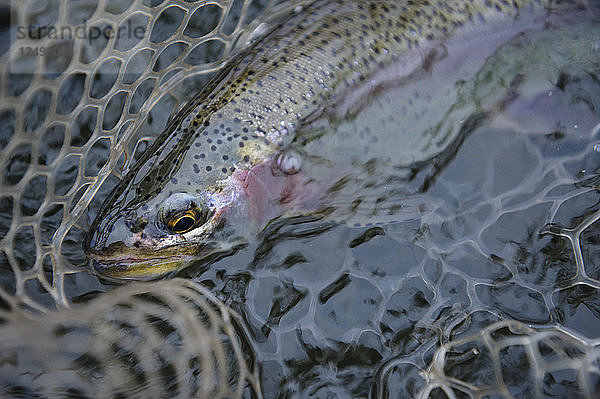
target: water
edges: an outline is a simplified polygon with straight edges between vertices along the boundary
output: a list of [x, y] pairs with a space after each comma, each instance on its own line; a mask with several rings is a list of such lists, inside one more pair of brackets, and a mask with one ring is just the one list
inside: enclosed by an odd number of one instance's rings
[[[600, 390], [598, 362], [600, 272], [597, 265], [599, 204], [598, 191], [600, 100], [600, 55], [597, 47], [590, 50], [591, 63], [582, 71], [565, 70], [543, 83], [525, 79], [518, 87], [522, 95], [510, 101], [494, 118], [471, 131], [434, 178], [422, 198], [430, 207], [422, 217], [379, 226], [354, 227], [308, 216], [272, 220], [256, 240], [233, 255], [207, 266], [195, 265], [176, 275], [202, 284], [243, 317], [260, 366], [263, 397], [367, 397], [371, 391], [410, 398], [423, 388], [427, 398], [450, 397], [448, 391], [505, 397], [566, 396], [591, 397]], [[103, 142], [84, 126], [96, 126], [94, 117], [83, 117], [74, 124], [79, 130], [38, 130], [28, 137], [8, 110], [16, 107], [14, 98], [3, 98], [0, 116], [8, 121], [1, 133], [4, 187], [0, 199], [0, 263], [4, 321], [18, 325], [18, 308], [63, 307], [61, 291], [67, 303], [86, 303], [116, 288], [90, 275], [80, 247], [81, 233], [117, 178], [109, 176], [82, 219], [62, 237], [51, 235], [65, 224], [64, 213], [71, 217], [87, 181], [81, 177], [101, 175], [109, 152], [120, 155], [113, 146], [128, 118], [124, 117], [114, 129], [107, 127], [111, 143]], [[159, 102], [150, 125], [157, 131], [169, 109], [176, 109], [176, 102]], [[48, 152], [29, 146], [39, 134], [50, 142]], [[499, 89], [495, 80], [482, 79], [476, 90]], [[120, 175], [117, 160], [112, 156], [114, 175]], [[384, 191], [393, 197], [394, 179]]]

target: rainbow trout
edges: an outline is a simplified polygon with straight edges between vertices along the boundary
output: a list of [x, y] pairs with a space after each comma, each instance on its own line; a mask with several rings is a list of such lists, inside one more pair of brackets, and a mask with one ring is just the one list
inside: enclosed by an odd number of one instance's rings
[[[391, 1], [317, 0], [235, 55], [210, 83], [171, 119], [165, 131], [141, 157], [102, 206], [83, 242], [84, 249], [97, 274], [111, 278], [140, 279], [150, 278], [179, 269], [193, 261], [207, 262], [231, 253], [248, 242], [274, 218], [283, 215], [325, 209], [336, 214], [335, 192], [357, 190], [356, 195], [340, 218], [352, 220], [367, 199], [359, 194], [363, 187], [337, 171], [336, 165], [345, 162], [349, 168], [366, 159], [360, 166], [367, 175], [373, 163], [389, 163], [407, 183], [416, 169], [444, 164], [443, 155], [459, 145], [465, 133], [494, 108], [506, 103], [506, 98], [487, 101], [488, 96], [473, 99], [464, 83], [475, 77], [490, 56], [506, 42], [524, 32], [540, 31], [555, 26], [568, 26], [578, 21], [598, 21], [598, 9], [577, 1], [511, 0], [398, 0]], [[381, 213], [369, 208], [377, 221], [390, 221], [396, 207], [415, 217], [427, 207], [412, 195], [426, 189], [426, 181], [415, 187]], [[375, 194], [372, 203], [378, 205], [382, 197]]]

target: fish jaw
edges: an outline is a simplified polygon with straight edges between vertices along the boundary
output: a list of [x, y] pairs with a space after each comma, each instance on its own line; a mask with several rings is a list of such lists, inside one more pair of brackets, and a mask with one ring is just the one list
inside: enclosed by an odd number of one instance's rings
[[87, 257], [91, 259], [93, 273], [103, 278], [111, 280], [147, 280], [159, 277], [167, 273], [182, 269], [192, 262], [202, 259], [218, 251], [215, 241], [207, 240], [200, 244], [192, 242], [186, 242], [182, 236], [173, 236], [169, 246], [153, 246], [153, 242], [158, 241], [152, 238], [139, 238], [116, 241], [105, 247], [91, 248], [86, 251]]
[[88, 255], [92, 260], [92, 269], [95, 274], [103, 278], [111, 280], [148, 280], [156, 278], [168, 273], [179, 270], [189, 263], [195, 259], [189, 256], [173, 255], [163, 257], [159, 256], [155, 257], [137, 258], [124, 255], [122, 257], [110, 258], [96, 257]]

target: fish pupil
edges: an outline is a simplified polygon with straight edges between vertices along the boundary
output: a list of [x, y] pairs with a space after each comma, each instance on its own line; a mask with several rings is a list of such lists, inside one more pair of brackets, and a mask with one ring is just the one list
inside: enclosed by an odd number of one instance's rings
[[180, 233], [186, 232], [192, 228], [195, 222], [194, 218], [186, 215], [187, 216], [180, 217], [172, 227], [175, 232]]

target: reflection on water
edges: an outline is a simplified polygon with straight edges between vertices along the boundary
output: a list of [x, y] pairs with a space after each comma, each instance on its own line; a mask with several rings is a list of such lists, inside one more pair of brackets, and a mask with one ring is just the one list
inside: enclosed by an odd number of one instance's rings
[[[597, 132], [600, 121], [600, 28], [587, 26], [534, 38], [523, 37], [491, 59], [473, 79], [464, 82], [456, 100], [464, 106], [452, 108], [452, 102], [405, 98], [406, 116], [435, 108], [440, 121], [446, 114], [468, 125], [453, 135], [449, 152], [421, 155], [425, 165], [415, 170], [388, 161], [396, 154], [389, 135], [363, 134], [358, 144], [349, 134], [355, 123], [369, 126], [388, 102], [367, 109], [359, 118], [335, 124], [338, 135], [310, 135], [319, 129], [304, 131], [309, 139], [297, 149], [303, 156], [303, 168], [318, 176], [332, 177], [324, 158], [337, 165], [334, 181], [323, 178], [318, 184], [337, 188], [328, 192], [337, 212], [327, 218], [310, 215], [277, 218], [256, 239], [233, 255], [205, 267], [183, 269], [178, 276], [204, 285], [242, 317], [260, 365], [263, 396], [365, 397], [371, 392], [396, 397], [415, 397], [421, 389], [425, 397], [477, 396], [504, 397], [582, 396], [600, 391], [597, 344], [600, 323], [597, 221], [599, 217]], [[6, 331], [18, 335], [21, 319], [14, 314], [20, 299], [33, 310], [59, 301], [53, 290], [58, 280], [69, 302], [89, 302], [91, 297], [108, 309], [112, 303], [100, 292], [116, 289], [75, 268], [58, 267], [58, 261], [86, 267], [80, 246], [85, 223], [77, 224], [65, 234], [57, 251], [37, 252], [39, 235], [43, 245], [51, 245], [53, 232], [64, 224], [63, 215], [75, 207], [71, 202], [51, 207], [40, 198], [84, 198], [81, 176], [100, 173], [110, 147], [84, 128], [96, 125], [95, 111], [80, 111], [78, 134], [58, 129], [46, 132], [48, 151], [42, 151], [11, 137], [16, 118], [7, 99], [0, 110], [3, 171], [4, 187], [18, 187], [0, 193], [0, 282]], [[108, 339], [140, 351], [138, 339], [154, 329], [178, 361], [179, 340], [197, 334], [192, 330], [160, 327], [162, 322], [142, 316], [155, 302], [146, 298], [118, 315], [139, 321], [133, 328], [115, 328]], [[178, 308], [160, 316], [182, 322], [204, 320]], [[117, 179], [112, 176], [95, 197], [89, 212], [93, 215]], [[26, 173], [32, 163], [54, 166], [46, 180]], [[424, 79], [423, 92], [446, 93], [435, 80]], [[173, 375], [166, 360], [156, 370], [157, 382]], [[27, 368], [32, 364], [0, 356], [0, 364]], [[136, 357], [117, 355], [135, 371]], [[79, 155], [89, 139], [90, 151], [81, 165]], [[75, 345], [86, 336], [72, 332], [69, 344]], [[132, 392], [139, 394], [148, 385], [131, 383]], [[47, 327], [59, 343], [70, 331], [59, 334]], [[21, 345], [35, 349], [39, 336]], [[144, 353], [159, 363], [164, 354]], [[415, 117], [412, 125], [422, 128], [423, 119]], [[74, 322], [68, 311], [59, 321]], [[95, 371], [89, 360], [80, 370]], [[191, 364], [192, 381], [200, 368]], [[166, 297], [175, 308], [180, 298]], [[108, 310], [107, 321], [119, 319]], [[141, 320], [153, 327], [143, 331]]]

